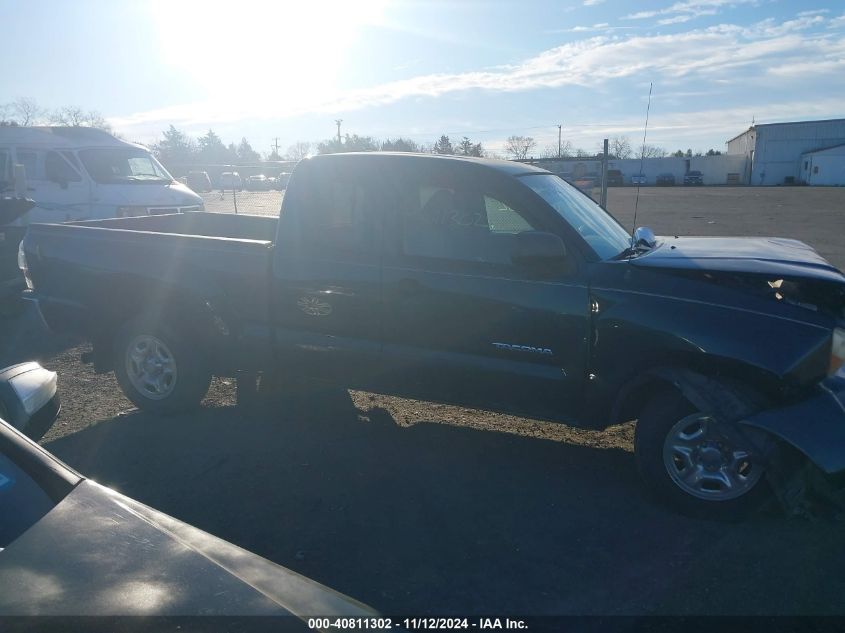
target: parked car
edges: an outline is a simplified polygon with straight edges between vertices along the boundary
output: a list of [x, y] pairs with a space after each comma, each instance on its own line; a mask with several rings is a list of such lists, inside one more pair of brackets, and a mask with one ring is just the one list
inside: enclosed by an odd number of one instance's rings
[[194, 192], [208, 192], [212, 190], [212, 184], [207, 172], [203, 171], [189, 171], [187, 178], [187, 184]]
[[647, 177], [642, 174], [631, 175], [631, 185], [643, 185], [647, 184]]
[[623, 175], [621, 171], [617, 169], [608, 169], [607, 172], [607, 186], [610, 187], [623, 186], [624, 182]]
[[675, 186], [675, 178], [673, 174], [666, 172], [667, 173], [662, 173], [657, 176], [656, 181], [657, 186]]
[[218, 179], [218, 188], [222, 190], [237, 190], [239, 191], [243, 189], [243, 180], [238, 172], [223, 172]]
[[786, 238], [655, 237], [645, 228], [632, 235], [606, 211], [554, 174], [527, 164], [434, 156], [369, 153], [320, 156], [301, 161], [293, 173], [279, 218], [203, 213], [32, 226], [21, 245], [28, 292], [51, 329], [78, 333], [93, 343], [92, 361], [98, 371], [114, 370], [121, 389], [138, 408], [163, 413], [198, 407], [213, 375], [269, 374], [314, 376], [354, 388], [525, 414], [598, 429], [637, 418], [635, 457], [644, 480], [679, 510], [709, 516], [742, 514], [766, 497], [766, 469], [778, 470], [773, 453], [781, 443], [795, 447], [826, 475], [845, 474], [845, 276], [806, 244]]
[[36, 205], [34, 201], [23, 197], [0, 197], [0, 316], [6, 315], [7, 311], [14, 312], [15, 307], [20, 304], [19, 295], [26, 285], [18, 265], [18, 253], [20, 243], [26, 231], [26, 227], [12, 224]]
[[287, 172], [280, 172], [276, 180], [276, 188], [279, 190], [284, 190], [287, 186], [290, 179], [291, 174]]
[[695, 185], [703, 185], [703, 176], [701, 171], [693, 170], [686, 173], [684, 177], [684, 185], [688, 186]]
[[[177, 182], [145, 147], [120, 140], [101, 130], [84, 127], [50, 127], [0, 126], [0, 196], [12, 190], [23, 192], [37, 204], [14, 222], [20, 227], [33, 222], [58, 222], [202, 210], [203, 199], [185, 186]], [[16, 177], [12, 170], [14, 164], [23, 164], [23, 174]], [[26, 182], [14, 184], [16, 178]]]
[[252, 191], [265, 191], [270, 189], [267, 177], [261, 174], [258, 175], [253, 175], [248, 177], [246, 181], [246, 189]]
[[32, 362], [0, 370], [0, 517], [0, 619], [21, 616], [294, 616], [305, 619], [309, 616], [369, 617], [377, 615], [372, 609], [344, 595], [83, 477], [23, 434], [37, 423], [49, 429], [59, 412], [55, 374]]

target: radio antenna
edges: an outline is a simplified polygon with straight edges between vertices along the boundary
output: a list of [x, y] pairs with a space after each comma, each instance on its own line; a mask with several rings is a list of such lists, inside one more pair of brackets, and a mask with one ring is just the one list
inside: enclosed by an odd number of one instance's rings
[[650, 109], [650, 104], [653, 84], [650, 83], [648, 98], [647, 110], [644, 129], [643, 142], [642, 146], [640, 168], [638, 178], [633, 221], [631, 237], [631, 241], [632, 247], [635, 247], [634, 240], [634, 233], [636, 230], [637, 225], [636, 223], [640, 190], [643, 172], [643, 167], [645, 155], [647, 132]]

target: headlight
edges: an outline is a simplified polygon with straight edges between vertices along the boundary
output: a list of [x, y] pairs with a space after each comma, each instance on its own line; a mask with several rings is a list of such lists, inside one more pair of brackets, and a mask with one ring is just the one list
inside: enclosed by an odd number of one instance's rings
[[117, 208], [117, 217], [131, 217], [144, 216], [148, 215], [148, 211], [147, 207], [143, 206], [122, 206]]
[[831, 353], [830, 358], [829, 375], [840, 374], [845, 378], [845, 329], [841, 328], [835, 328], [833, 332], [832, 339]]

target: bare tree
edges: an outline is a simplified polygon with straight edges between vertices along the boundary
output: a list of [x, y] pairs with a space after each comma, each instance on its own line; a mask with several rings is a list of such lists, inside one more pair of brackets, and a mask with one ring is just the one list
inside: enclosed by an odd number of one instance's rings
[[633, 153], [629, 139], [625, 136], [611, 138], [609, 141], [609, 148], [608, 150], [610, 155], [618, 159], [627, 159], [631, 157]]
[[[558, 145], [554, 144], [547, 144], [541, 152], [541, 158], [558, 158]], [[560, 148], [560, 157], [563, 158], [571, 157], [573, 154], [573, 147], [571, 141], [562, 141]]]
[[298, 141], [287, 148], [286, 159], [293, 161], [298, 161], [308, 157], [311, 151], [311, 143], [303, 141]]
[[79, 127], [83, 126], [86, 119], [86, 114], [79, 106], [65, 106], [53, 112], [50, 116], [50, 123], [57, 125], [75, 127]]
[[518, 160], [527, 158], [530, 151], [534, 149], [537, 144], [533, 137], [521, 136], [517, 135], [513, 135], [508, 137], [504, 148], [507, 154], [513, 158]]
[[89, 127], [101, 129], [111, 133], [112, 128], [99, 112], [92, 110], [86, 111], [77, 106], [65, 106], [56, 110], [50, 114], [49, 120], [51, 124], [72, 127]]
[[36, 125], [44, 114], [44, 110], [40, 107], [34, 99], [22, 97], [9, 104], [10, 108], [18, 124], [24, 126], [29, 126]]
[[645, 145], [638, 148], [635, 158], [639, 159], [642, 158], [661, 158], [666, 156], [667, 154], [666, 150], [662, 147], [650, 145]]

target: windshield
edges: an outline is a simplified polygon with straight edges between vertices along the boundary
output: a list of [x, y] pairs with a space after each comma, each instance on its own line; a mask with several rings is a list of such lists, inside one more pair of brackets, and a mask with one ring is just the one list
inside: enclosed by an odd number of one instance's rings
[[153, 183], [172, 182], [173, 178], [153, 156], [141, 149], [124, 148], [82, 149], [79, 156], [92, 179], [100, 184]]
[[563, 217], [584, 239], [602, 260], [612, 258], [630, 246], [631, 240], [630, 235], [612, 216], [587, 196], [581, 193], [558, 176], [551, 174], [530, 174], [519, 179], [539, 195]]
[[54, 505], [43, 489], [10, 458], [0, 452], [0, 552], [49, 511]]

